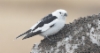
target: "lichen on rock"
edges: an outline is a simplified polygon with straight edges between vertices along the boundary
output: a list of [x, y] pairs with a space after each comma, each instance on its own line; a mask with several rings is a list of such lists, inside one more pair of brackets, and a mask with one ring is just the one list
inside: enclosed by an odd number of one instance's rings
[[57, 34], [47, 37], [50, 38], [52, 40], [56, 40], [54, 41], [49, 41], [46, 37], [46, 39], [41, 40], [41, 43], [37, 44], [34, 45], [32, 49], [31, 53], [100, 53], [100, 14], [96, 15], [95, 15], [84, 17], [82, 19], [82, 17], [78, 19], [73, 21], [72, 23], [68, 24], [66, 24], [62, 30], [60, 30]]

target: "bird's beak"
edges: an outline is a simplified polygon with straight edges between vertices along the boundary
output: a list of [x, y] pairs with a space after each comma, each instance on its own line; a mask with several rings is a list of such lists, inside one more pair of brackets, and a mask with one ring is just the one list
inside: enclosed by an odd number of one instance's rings
[[66, 12], [64, 15], [65, 16], [67, 16]]

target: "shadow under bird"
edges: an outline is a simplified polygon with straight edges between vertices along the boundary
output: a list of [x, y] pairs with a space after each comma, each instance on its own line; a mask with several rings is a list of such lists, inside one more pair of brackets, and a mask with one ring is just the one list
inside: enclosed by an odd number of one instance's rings
[[50, 14], [49, 14], [43, 18], [34, 25], [28, 30], [20, 35], [16, 37], [16, 39], [22, 36], [25, 36], [22, 40], [26, 39], [39, 34], [40, 35], [46, 38], [48, 38], [48, 36], [53, 35], [60, 31], [64, 26], [66, 23], [67, 11], [62, 9], [59, 9], [55, 11]]

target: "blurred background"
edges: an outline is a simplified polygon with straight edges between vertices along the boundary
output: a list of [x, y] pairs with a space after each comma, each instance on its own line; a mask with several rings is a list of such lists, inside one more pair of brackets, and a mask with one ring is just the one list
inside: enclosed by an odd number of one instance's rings
[[43, 37], [39, 36], [35, 36], [31, 38], [25, 40], [21, 40], [21, 38], [16, 40], [15, 41], [15, 37], [29, 29], [29, 28], [39, 20], [53, 11], [54, 11], [58, 9], [64, 9], [68, 11], [68, 16], [66, 22], [67, 23], [73, 22], [74, 19], [78, 19], [80, 17], [84, 17], [89, 15], [96, 14], [100, 13], [100, 0], [0, 0], [0, 53], [29, 53], [31, 50], [34, 43], [39, 43]]

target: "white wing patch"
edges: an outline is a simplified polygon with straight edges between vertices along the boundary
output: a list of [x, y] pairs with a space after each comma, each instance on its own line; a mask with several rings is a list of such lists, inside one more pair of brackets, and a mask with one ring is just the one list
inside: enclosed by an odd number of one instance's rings
[[58, 21], [58, 19], [55, 19], [55, 20], [47, 24], [45, 24], [41, 27], [39, 27], [35, 30], [32, 32], [36, 32], [40, 30], [43, 32], [48, 30], [49, 29], [51, 28], [49, 27]]
[[49, 29], [50, 28], [48, 24], [44, 24], [44, 26], [42, 27], [40, 27], [33, 31], [34, 32], [36, 32], [40, 30], [43, 32]]
[[33, 29], [42, 21], [39, 21], [34, 25], [29, 29]]

